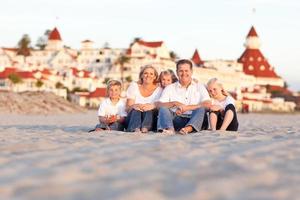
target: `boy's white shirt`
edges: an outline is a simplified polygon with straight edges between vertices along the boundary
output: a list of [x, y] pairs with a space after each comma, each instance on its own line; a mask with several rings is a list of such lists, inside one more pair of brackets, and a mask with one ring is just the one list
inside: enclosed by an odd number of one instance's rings
[[98, 110], [98, 116], [102, 116], [103, 117], [112, 115], [116, 115], [124, 117], [127, 116], [126, 110], [126, 100], [122, 98], [120, 98], [120, 99], [115, 105], [111, 102], [110, 98], [105, 98], [101, 103]]
[[215, 99], [212, 98], [212, 105], [217, 105], [221, 106], [224, 111], [226, 107], [226, 106], [230, 104], [233, 104], [231, 105], [235, 106], [235, 101], [233, 97], [229, 96], [227, 96], [223, 101], [219, 101]]

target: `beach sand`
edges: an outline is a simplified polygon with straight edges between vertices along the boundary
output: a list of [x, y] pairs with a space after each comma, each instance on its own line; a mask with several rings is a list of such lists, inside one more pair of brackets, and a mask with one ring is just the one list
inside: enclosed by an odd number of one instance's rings
[[119, 132], [87, 133], [89, 129], [94, 127], [97, 122], [96, 111], [89, 111], [88, 113], [52, 115], [28, 115], [0, 114], [0, 199], [129, 199], [223, 199], [300, 199], [300, 115], [276, 114], [239, 114], [240, 129], [238, 133], [228, 132], [216, 132], [204, 131], [184, 136], [180, 135], [174, 135], [168, 136], [156, 133], [144, 134], [136, 134]]

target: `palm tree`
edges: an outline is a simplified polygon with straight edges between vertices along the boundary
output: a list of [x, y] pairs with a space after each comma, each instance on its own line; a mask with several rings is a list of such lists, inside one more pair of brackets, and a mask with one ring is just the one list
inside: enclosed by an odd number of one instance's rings
[[48, 28], [44, 33], [44, 35], [39, 37], [37, 41], [35, 46], [37, 46], [40, 50], [44, 50], [47, 44], [48, 39], [49, 35], [51, 32], [50, 28], [49, 30]]
[[170, 51], [170, 57], [173, 61], [177, 59], [178, 58], [177, 54], [173, 51]]
[[123, 84], [124, 76], [124, 66], [127, 62], [128, 64], [130, 60], [130, 57], [126, 57], [128, 56], [122, 54], [122, 55], [119, 56], [115, 63], [116, 65], [120, 65], [121, 76], [121, 80]]
[[17, 55], [23, 55], [25, 57], [30, 56], [30, 46], [31, 40], [28, 34], [24, 34], [20, 40], [19, 40], [18, 44], [18, 48]]

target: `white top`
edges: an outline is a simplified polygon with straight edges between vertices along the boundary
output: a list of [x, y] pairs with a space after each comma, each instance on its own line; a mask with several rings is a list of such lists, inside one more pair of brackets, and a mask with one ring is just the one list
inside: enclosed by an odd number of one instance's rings
[[125, 99], [120, 99], [114, 106], [113, 104], [110, 99], [111, 98], [105, 98], [101, 103], [98, 110], [98, 116], [102, 116], [103, 117], [113, 115], [124, 116], [122, 117], [127, 116], [127, 114], [125, 110], [126, 106], [126, 102]]
[[224, 111], [226, 107], [226, 106], [230, 104], [233, 104], [231, 105], [235, 106], [235, 101], [233, 97], [229, 96], [227, 96], [223, 101], [219, 101], [215, 99], [212, 99], [212, 105], [217, 105], [221, 106]]
[[[180, 83], [176, 82], [167, 86], [163, 91], [159, 101], [164, 103], [168, 102], [177, 101], [184, 104], [185, 105], [196, 105], [204, 101], [209, 100], [210, 100], [210, 97], [206, 88], [203, 84], [192, 81], [192, 83], [186, 88], [187, 87], [182, 87]], [[191, 114], [192, 112], [193, 111], [188, 111], [183, 114]], [[172, 108], [172, 112], [173, 110], [175, 113], [176, 108]]]
[[153, 103], [159, 100], [160, 97], [162, 92], [162, 88], [161, 87], [157, 87], [151, 95], [147, 97], [142, 96], [140, 92], [138, 84], [136, 82], [132, 82], [129, 86], [127, 90], [127, 94], [126, 95], [128, 99], [132, 99], [136, 101], [134, 102], [140, 104]]

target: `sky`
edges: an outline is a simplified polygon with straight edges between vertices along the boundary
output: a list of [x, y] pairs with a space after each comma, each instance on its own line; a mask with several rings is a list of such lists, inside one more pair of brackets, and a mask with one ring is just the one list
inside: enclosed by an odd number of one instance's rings
[[190, 58], [197, 47], [202, 60], [219, 59], [226, 59], [235, 60], [243, 53], [245, 38], [253, 24], [262, 42], [261, 51], [275, 69], [278, 74], [286, 80], [290, 88], [295, 91], [300, 91], [300, 19], [300, 1], [296, 0], [193, 0], [86, 0], [28, 0], [24, 1], [14, 0], [2, 0], [0, 10], [0, 47], [15, 47], [23, 34], [29, 34], [33, 47], [36, 43], [37, 39], [44, 34], [45, 30], [58, 27], [64, 44], [73, 48], [79, 48], [82, 40], [89, 39], [95, 42], [94, 47], [102, 47], [106, 41], [113, 48], [128, 48], [129, 44], [136, 36], [148, 41], [164, 41], [167, 47], [181, 58]]

